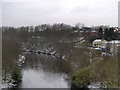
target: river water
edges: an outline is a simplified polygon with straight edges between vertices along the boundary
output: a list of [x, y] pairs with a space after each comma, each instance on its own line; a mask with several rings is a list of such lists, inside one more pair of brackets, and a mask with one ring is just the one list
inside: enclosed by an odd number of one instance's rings
[[22, 68], [22, 72], [23, 76], [22, 81], [19, 85], [18, 87], [21, 88], [70, 88], [70, 82], [68, 80], [64, 79], [68, 76], [69, 70], [67, 70], [66, 65], [67, 65], [65, 61], [54, 59], [53, 57], [45, 55], [30, 53], [24, 53], [25, 57], [26, 55], [26, 59], [25, 63]]

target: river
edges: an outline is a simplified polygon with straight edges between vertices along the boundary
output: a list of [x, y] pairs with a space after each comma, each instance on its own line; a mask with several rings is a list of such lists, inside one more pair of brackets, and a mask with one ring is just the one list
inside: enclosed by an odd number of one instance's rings
[[22, 81], [19, 85], [18, 87], [21, 88], [70, 88], [71, 85], [70, 84], [69, 80], [64, 79], [68, 76], [68, 71], [66, 67], [66, 65], [67, 65], [65, 61], [54, 59], [53, 57], [45, 55], [30, 53], [24, 53], [25, 57], [26, 55], [26, 60], [22, 68], [22, 72], [23, 76]]

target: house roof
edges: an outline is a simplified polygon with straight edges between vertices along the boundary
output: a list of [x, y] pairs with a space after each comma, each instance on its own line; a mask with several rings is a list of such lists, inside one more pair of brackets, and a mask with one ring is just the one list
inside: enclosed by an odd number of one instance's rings
[[90, 31], [93, 32], [97, 32], [94, 30]]
[[97, 39], [92, 42], [97, 42], [106, 41], [103, 43], [108, 42], [106, 40], [98, 39]]
[[113, 40], [108, 43], [120, 43], [120, 40]]
[[101, 48], [92, 48], [95, 50], [101, 50]]
[[97, 39], [92, 42], [101, 42], [103, 40], [101, 39]]
[[91, 27], [82, 27], [82, 29], [91, 29]]

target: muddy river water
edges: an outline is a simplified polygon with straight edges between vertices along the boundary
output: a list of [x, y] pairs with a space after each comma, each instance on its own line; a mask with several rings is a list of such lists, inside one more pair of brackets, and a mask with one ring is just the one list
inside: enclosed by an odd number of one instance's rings
[[53, 57], [45, 55], [30, 53], [24, 53], [25, 57], [26, 55], [26, 60], [22, 68], [22, 74], [23, 76], [22, 81], [19, 85], [18, 87], [21, 88], [70, 88], [70, 84], [69, 80], [64, 79], [68, 76], [68, 71], [66, 67], [66, 62], [61, 60], [54, 59]]

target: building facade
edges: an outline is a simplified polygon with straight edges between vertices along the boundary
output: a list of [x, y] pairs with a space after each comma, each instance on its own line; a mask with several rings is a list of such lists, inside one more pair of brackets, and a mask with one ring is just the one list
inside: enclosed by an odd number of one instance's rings
[[106, 40], [98, 39], [97, 39], [93, 41], [92, 46], [95, 48], [101, 48], [105, 45], [103, 44], [107, 42]]

